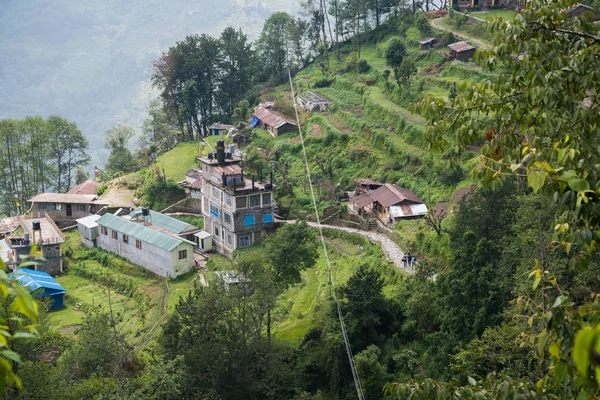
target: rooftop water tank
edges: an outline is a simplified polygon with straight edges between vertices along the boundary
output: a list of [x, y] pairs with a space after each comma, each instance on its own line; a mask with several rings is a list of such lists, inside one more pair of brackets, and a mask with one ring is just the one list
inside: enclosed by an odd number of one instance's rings
[[41, 229], [41, 225], [39, 220], [33, 220], [32, 225], [33, 230], [36, 231], [40, 231]]
[[142, 216], [148, 216], [150, 215], [150, 211], [149, 207], [142, 207]]

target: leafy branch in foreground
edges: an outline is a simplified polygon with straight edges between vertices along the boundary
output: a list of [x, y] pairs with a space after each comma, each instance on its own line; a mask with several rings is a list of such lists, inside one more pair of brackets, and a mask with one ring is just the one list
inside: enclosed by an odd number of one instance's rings
[[517, 14], [514, 21], [494, 21], [490, 28], [497, 35], [492, 50], [478, 50], [476, 56], [485, 70], [499, 72], [498, 78], [471, 85], [463, 84], [456, 99], [448, 99], [428, 96], [413, 107], [413, 111], [425, 116], [431, 125], [428, 134], [429, 146], [435, 150], [454, 148], [460, 150], [483, 139], [479, 164], [474, 167], [473, 177], [493, 187], [500, 185], [511, 175], [526, 176], [528, 185], [535, 191], [543, 190], [560, 208], [556, 222], [555, 239], [566, 247], [568, 252], [574, 244], [590, 253], [596, 249], [600, 235], [600, 209], [597, 204], [600, 197], [598, 136], [600, 132], [600, 43], [597, 38], [600, 28], [587, 13], [570, 19], [566, 11], [576, 3], [572, 0], [551, 1], [535, 0], [528, 3], [527, 9]]

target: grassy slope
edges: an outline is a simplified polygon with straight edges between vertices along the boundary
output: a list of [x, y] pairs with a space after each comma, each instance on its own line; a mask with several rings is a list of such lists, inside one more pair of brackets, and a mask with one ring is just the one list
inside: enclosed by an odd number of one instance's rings
[[180, 143], [172, 150], [163, 154], [156, 160], [156, 164], [164, 167], [167, 177], [177, 181], [183, 180], [185, 177], [185, 172], [194, 164], [197, 153], [197, 144], [193, 142], [186, 143]]

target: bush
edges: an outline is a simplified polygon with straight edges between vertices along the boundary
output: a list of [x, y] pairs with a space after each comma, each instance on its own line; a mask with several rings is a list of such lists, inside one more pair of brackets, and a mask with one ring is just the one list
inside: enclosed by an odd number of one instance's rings
[[421, 33], [425, 35], [429, 34], [431, 31], [431, 26], [430, 26], [428, 18], [422, 13], [421, 12], [415, 20], [416, 26]]
[[366, 60], [360, 59], [357, 53], [353, 51], [347, 58], [345, 68], [345, 72], [352, 72], [365, 73], [370, 70], [370, 66]]
[[97, 188], [97, 195], [100, 196], [108, 189], [108, 185], [105, 183], [102, 184], [102, 185]]
[[315, 82], [313, 85], [314, 88], [321, 88], [330, 87], [334, 81], [334, 79], [328, 79], [324, 78]]

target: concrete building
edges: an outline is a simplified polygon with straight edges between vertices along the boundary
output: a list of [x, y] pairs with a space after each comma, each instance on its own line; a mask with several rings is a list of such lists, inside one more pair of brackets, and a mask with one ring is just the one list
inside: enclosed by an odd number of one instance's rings
[[299, 106], [305, 111], [309, 112], [320, 111], [324, 111], [328, 110], [331, 105], [331, 103], [328, 99], [321, 95], [313, 92], [308, 91], [302, 93], [297, 96], [296, 101]]
[[447, 46], [450, 48], [450, 54], [451, 58], [456, 59], [462, 61], [467, 61], [471, 59], [476, 50], [476, 48], [463, 41], [453, 43]]
[[63, 308], [65, 306], [64, 297], [66, 290], [54, 279], [47, 273], [43, 271], [39, 271], [26, 268], [20, 268], [9, 275], [9, 280], [15, 280], [31, 294], [34, 298], [45, 299], [49, 299], [49, 311]]
[[65, 225], [73, 225], [76, 219], [82, 218], [96, 213], [104, 207], [109, 205], [110, 203], [101, 199], [96, 195], [48, 193], [41, 193], [27, 200], [31, 203], [31, 213], [36, 216], [39, 212], [46, 213], [58, 224]]
[[19, 216], [18, 218], [22, 229], [16, 231], [5, 239], [9, 248], [8, 255], [9, 262], [7, 263], [14, 269], [22, 262], [22, 258], [30, 254], [35, 243], [36, 251], [46, 260], [36, 267], [37, 270], [45, 271], [51, 275], [55, 275], [63, 272], [61, 245], [66, 241], [64, 235], [51, 218], [46, 213], [44, 218], [35, 218], [28, 216]]
[[297, 125], [282, 115], [274, 111], [270, 108], [261, 104], [254, 111], [251, 127], [255, 128], [259, 126], [267, 130], [271, 135], [275, 137], [282, 133], [297, 131]]
[[[181, 237], [167, 229], [162, 228], [150, 222], [150, 215], [145, 211], [140, 215], [122, 217], [107, 213], [97, 220], [98, 228], [98, 236], [96, 240], [98, 247], [116, 254], [163, 277], [175, 277], [187, 273], [195, 266], [194, 251], [194, 243]], [[153, 223], [156, 219], [156, 215], [152, 219]]]
[[229, 257], [235, 249], [247, 247], [259, 241], [266, 236], [267, 232], [273, 228], [273, 218], [274, 206], [273, 195], [274, 187], [272, 181], [267, 182], [262, 179], [262, 171], [257, 178], [244, 176], [244, 172], [240, 164], [242, 158], [231, 152], [225, 153], [224, 141], [217, 141], [216, 152], [210, 153], [205, 157], [197, 157], [202, 165], [202, 186], [204, 226], [204, 230], [212, 235], [212, 246], [214, 250]]
[[96, 221], [102, 216], [95, 214], [77, 220], [78, 230], [80, 235], [80, 239], [83, 244], [87, 247], [91, 248], [96, 246], [96, 241], [98, 234], [98, 225]]

